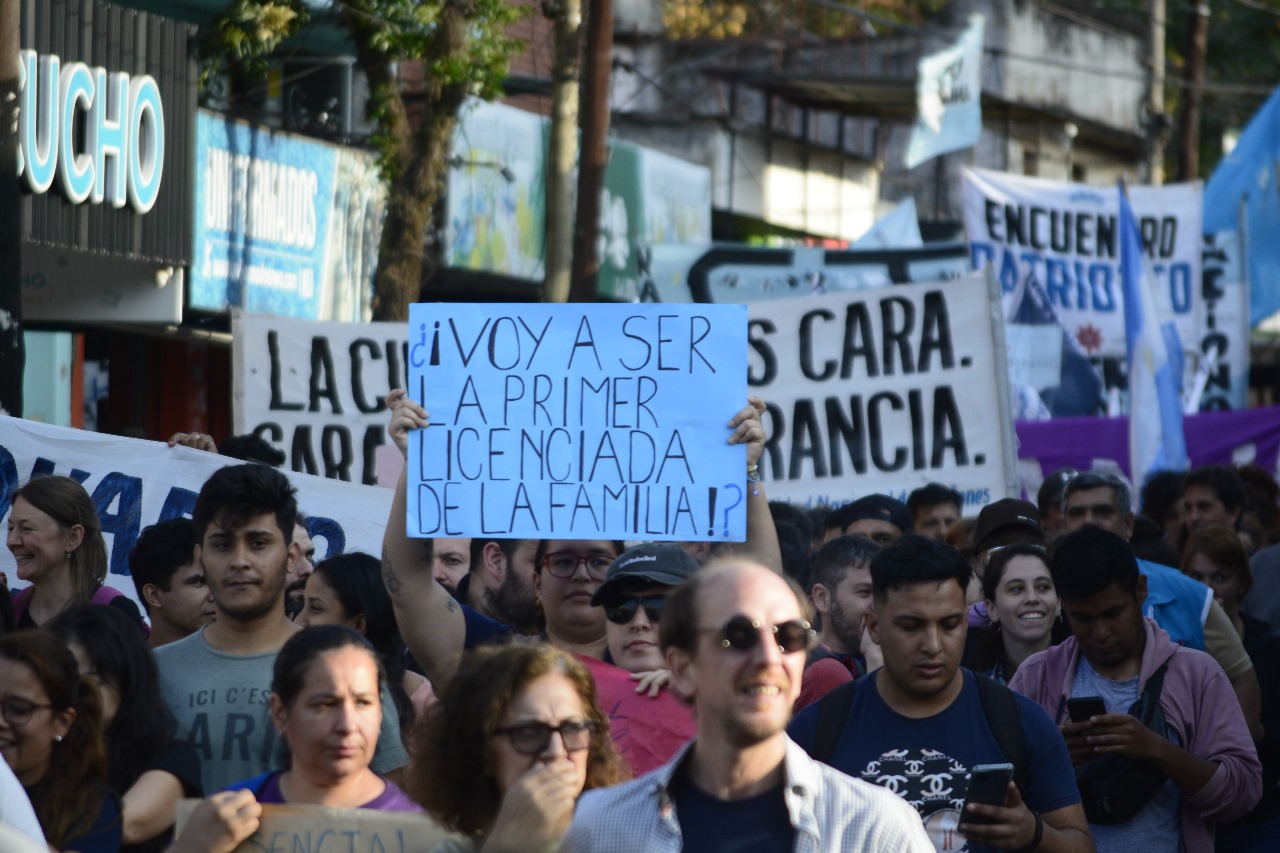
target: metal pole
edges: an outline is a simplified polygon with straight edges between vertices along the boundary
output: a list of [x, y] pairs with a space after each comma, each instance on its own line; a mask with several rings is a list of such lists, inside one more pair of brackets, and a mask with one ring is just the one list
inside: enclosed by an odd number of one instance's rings
[[1148, 173], [1148, 184], [1159, 187], [1163, 182], [1164, 142], [1163, 138], [1165, 121], [1164, 104], [1166, 0], [1151, 0], [1149, 23], [1149, 53], [1150, 73], [1147, 103]]

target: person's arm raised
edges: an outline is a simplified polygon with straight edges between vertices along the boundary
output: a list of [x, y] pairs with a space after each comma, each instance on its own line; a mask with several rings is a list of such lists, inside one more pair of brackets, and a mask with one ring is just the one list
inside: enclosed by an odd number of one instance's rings
[[[783, 572], [782, 558], [776, 529], [762, 482], [749, 480], [745, 482], [747, 507], [745, 548], [761, 564], [779, 573]], [[748, 478], [759, 475], [757, 466], [767, 439], [760, 417], [767, 407], [760, 397], [749, 396], [747, 405], [730, 420], [729, 425], [734, 431], [728, 440], [732, 444], [746, 443], [747, 447], [747, 464]]]
[[[420, 540], [409, 539], [406, 527], [407, 503], [407, 464], [399, 479], [384, 535], [382, 559], [382, 577], [393, 604], [398, 625], [407, 647], [421, 666], [438, 693], [456, 671], [465, 644], [466, 628], [460, 606], [443, 586], [433, 579], [431, 565]], [[428, 413], [401, 389], [395, 389], [385, 399], [391, 412], [388, 433], [402, 453], [407, 454], [409, 436], [413, 430], [428, 427]]]

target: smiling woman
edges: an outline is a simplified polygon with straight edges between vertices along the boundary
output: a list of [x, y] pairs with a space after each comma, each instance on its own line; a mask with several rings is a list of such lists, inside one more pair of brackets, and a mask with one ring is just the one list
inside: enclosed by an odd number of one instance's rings
[[13, 596], [17, 628], [33, 628], [43, 625], [58, 614], [77, 604], [100, 603], [119, 607], [141, 627], [143, 623], [136, 605], [117, 591], [103, 586], [107, 571], [107, 554], [98, 514], [90, 497], [81, 485], [69, 477], [49, 475], [36, 477], [14, 493], [7, 531], [7, 544], [16, 561], [18, 578], [31, 584]]

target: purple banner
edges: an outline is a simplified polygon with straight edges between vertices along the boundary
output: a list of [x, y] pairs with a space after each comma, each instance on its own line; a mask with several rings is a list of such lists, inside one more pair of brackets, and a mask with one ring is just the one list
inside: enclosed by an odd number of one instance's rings
[[[1082, 470], [1114, 464], [1129, 475], [1128, 418], [1079, 417], [1037, 421], [1016, 421], [1016, 432], [1019, 442], [1018, 455], [1024, 488], [1033, 496], [1044, 476], [1061, 467], [1068, 466]], [[1280, 447], [1280, 406], [1245, 410], [1202, 413], [1184, 417], [1187, 447], [1192, 467], [1213, 464], [1253, 463], [1274, 474]]]

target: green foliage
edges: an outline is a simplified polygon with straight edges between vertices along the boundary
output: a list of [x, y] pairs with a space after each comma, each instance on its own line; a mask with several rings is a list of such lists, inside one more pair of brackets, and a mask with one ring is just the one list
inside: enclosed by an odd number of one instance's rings
[[259, 80], [266, 76], [268, 58], [282, 42], [299, 31], [310, 17], [304, 0], [232, 0], [225, 11], [205, 27], [200, 42], [200, 87], [206, 94], [218, 86], [220, 76], [228, 70], [247, 79]]

